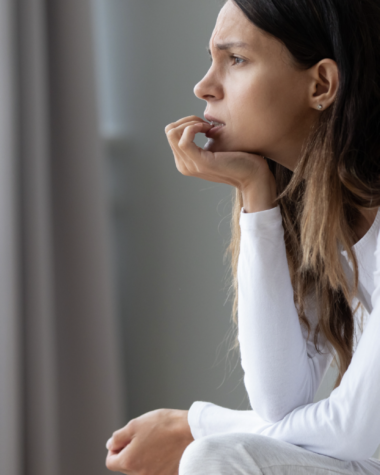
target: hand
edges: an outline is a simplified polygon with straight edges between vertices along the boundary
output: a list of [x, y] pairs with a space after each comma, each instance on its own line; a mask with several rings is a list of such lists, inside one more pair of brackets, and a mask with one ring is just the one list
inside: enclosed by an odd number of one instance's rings
[[106, 460], [106, 465], [109, 470], [131, 475], [147, 474], [152, 475], [178, 475], [179, 462], [186, 447], [194, 440], [187, 419], [188, 411], [165, 409], [159, 409], [145, 414], [131, 421], [123, 428], [113, 433], [112, 438], [107, 442], [108, 454]]
[[237, 151], [221, 152], [213, 152], [204, 150], [193, 143], [196, 133], [205, 133], [213, 126], [196, 116], [190, 116], [168, 125], [165, 129], [166, 134], [174, 155], [177, 168], [183, 175], [198, 177], [209, 181], [229, 184], [237, 188], [248, 197], [247, 201], [251, 202], [257, 200], [263, 202], [263, 195], [266, 203], [259, 206], [266, 209], [271, 208], [276, 197], [276, 187], [274, 178], [264, 157], [256, 154]]

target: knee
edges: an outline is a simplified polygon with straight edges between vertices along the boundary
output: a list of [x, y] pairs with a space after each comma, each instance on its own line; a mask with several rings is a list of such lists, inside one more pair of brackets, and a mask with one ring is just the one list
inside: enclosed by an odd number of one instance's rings
[[179, 468], [179, 475], [197, 475], [204, 474], [207, 466], [209, 465], [210, 458], [212, 456], [215, 443], [213, 442], [214, 436], [207, 436], [193, 441], [192, 443], [187, 446], [181, 458]]
[[239, 441], [235, 439], [236, 434], [218, 434], [204, 437], [193, 441], [185, 450], [181, 458], [179, 468], [179, 475], [204, 475], [206, 472], [208, 475], [231, 474], [231, 465], [234, 466], [235, 462], [234, 458], [240, 454], [238, 449]]

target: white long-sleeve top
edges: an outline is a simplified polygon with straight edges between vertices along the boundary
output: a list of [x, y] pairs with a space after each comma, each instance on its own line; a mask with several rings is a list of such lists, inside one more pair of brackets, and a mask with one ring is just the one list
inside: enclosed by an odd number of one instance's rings
[[[238, 334], [245, 385], [252, 409], [245, 411], [231, 410], [208, 402], [196, 401], [191, 405], [188, 416], [189, 425], [195, 439], [208, 435], [224, 432], [245, 432], [259, 434], [288, 442], [314, 452], [344, 460], [364, 460], [370, 458], [380, 443], [380, 208], [369, 231], [354, 245], [359, 265], [359, 289], [357, 298], [367, 308], [363, 319], [360, 311], [355, 313], [355, 338], [353, 358], [338, 388], [332, 391], [329, 397], [318, 402], [312, 402], [317, 390], [332, 361], [335, 351], [332, 346], [323, 336], [319, 337], [320, 354], [316, 351], [313, 340], [313, 331], [317, 322], [317, 313], [313, 300], [309, 299], [307, 307], [307, 315], [312, 325], [312, 331], [308, 341], [306, 329], [300, 324], [293, 298], [293, 294], [286, 254], [281, 212], [278, 206], [269, 210], [253, 213], [245, 213], [242, 207], [240, 217], [241, 243], [238, 267]], [[352, 283], [352, 268], [345, 251], [341, 251], [343, 264], [348, 277]]]

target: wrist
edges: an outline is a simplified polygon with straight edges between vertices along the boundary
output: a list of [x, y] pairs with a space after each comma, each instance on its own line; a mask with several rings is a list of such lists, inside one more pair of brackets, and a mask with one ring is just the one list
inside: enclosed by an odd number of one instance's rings
[[277, 196], [275, 179], [269, 171], [270, 175], [265, 175], [246, 186], [241, 190], [243, 202], [244, 211], [248, 213], [252, 213], [271, 209], [277, 206], [276, 200]]
[[194, 438], [191, 432], [189, 423], [188, 422], [188, 410], [173, 410], [172, 415], [175, 422], [175, 429], [179, 437], [188, 443], [193, 442]]

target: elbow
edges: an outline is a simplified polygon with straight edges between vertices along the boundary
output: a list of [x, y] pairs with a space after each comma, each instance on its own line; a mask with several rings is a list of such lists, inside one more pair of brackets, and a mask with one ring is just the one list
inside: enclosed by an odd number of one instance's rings
[[287, 404], [284, 397], [278, 397], [277, 395], [271, 396], [269, 390], [264, 394], [261, 392], [250, 390], [250, 386], [245, 379], [245, 386], [247, 391], [247, 395], [252, 409], [259, 415], [262, 420], [272, 424], [279, 422], [295, 407], [293, 403], [290, 408]]
[[245, 377], [245, 385], [251, 406], [260, 417], [267, 422], [273, 424], [280, 422], [289, 414], [296, 409], [309, 404], [313, 402], [314, 396], [314, 386], [311, 379], [304, 380], [301, 387], [295, 383], [284, 389], [279, 387], [273, 388], [257, 388], [256, 385], [248, 384], [247, 377]]
[[285, 414], [281, 412], [269, 411], [265, 411], [262, 417], [264, 419], [268, 422], [273, 424], [279, 422], [284, 419], [284, 418], [286, 414]]
[[289, 414], [296, 409], [308, 404], [310, 403], [307, 401], [293, 401], [287, 404], [284, 399], [281, 400], [277, 399], [272, 401], [268, 396], [265, 400], [256, 401], [251, 398], [250, 399], [251, 406], [260, 417], [267, 422], [273, 424], [277, 423], [281, 421]]
[[336, 448], [332, 451], [330, 455], [341, 460], [350, 461], [355, 461], [366, 460], [372, 457], [377, 447], [378, 446], [374, 447], [370, 444], [364, 444], [363, 442], [364, 438], [352, 437], [346, 435], [341, 438], [341, 440], [336, 444]]
[[281, 421], [286, 416], [289, 411], [287, 411], [287, 412], [280, 408], [269, 407], [263, 407], [253, 406], [252, 404], [252, 406], [257, 414], [265, 421], [273, 424]]

